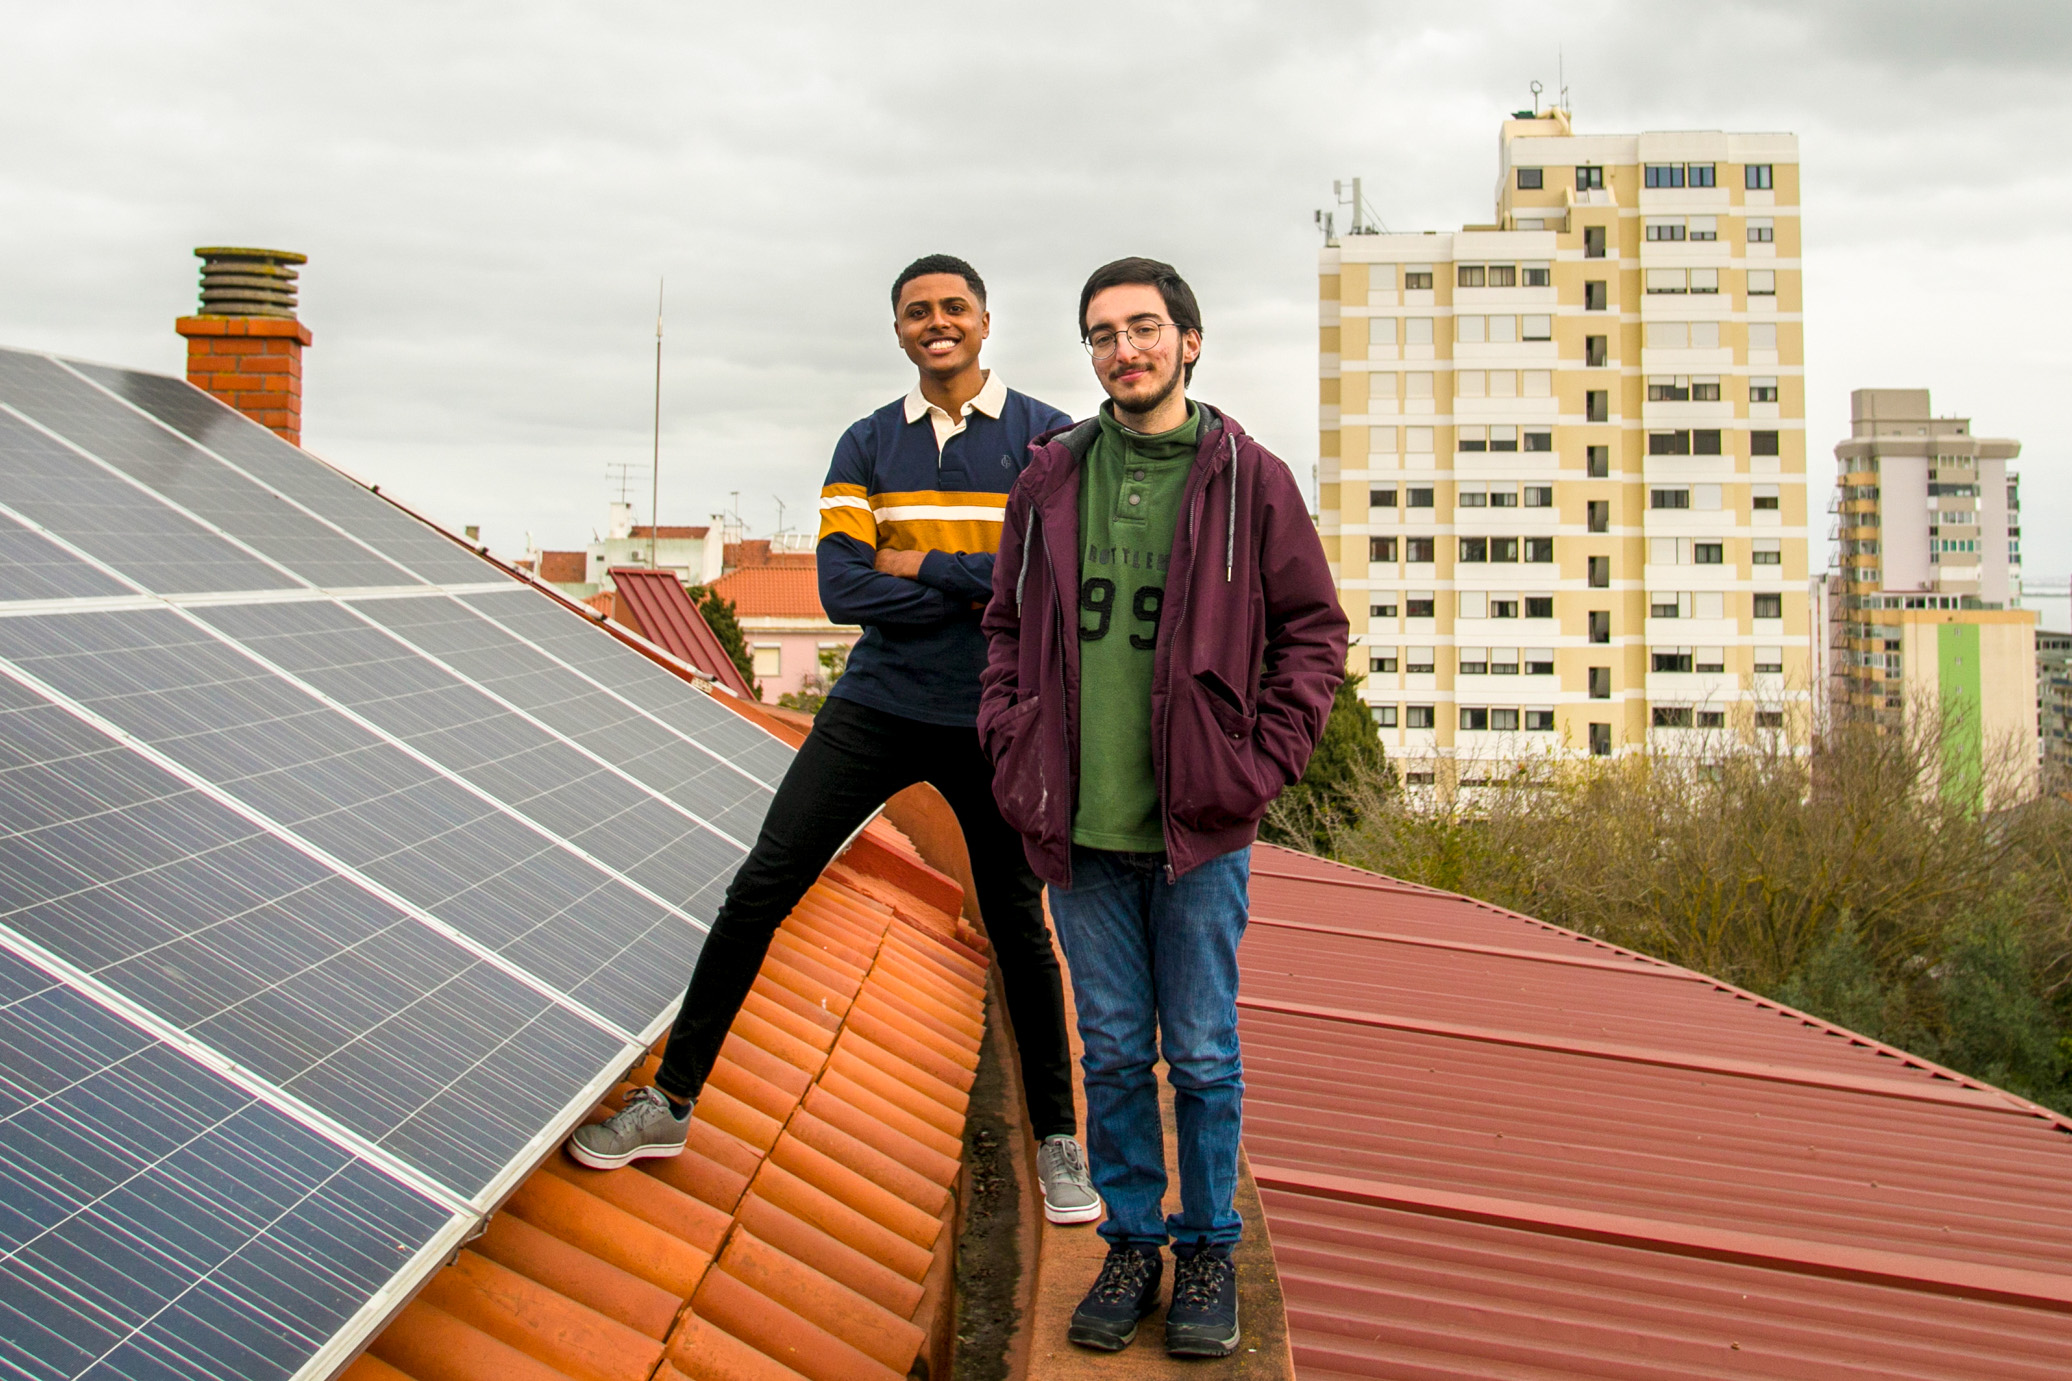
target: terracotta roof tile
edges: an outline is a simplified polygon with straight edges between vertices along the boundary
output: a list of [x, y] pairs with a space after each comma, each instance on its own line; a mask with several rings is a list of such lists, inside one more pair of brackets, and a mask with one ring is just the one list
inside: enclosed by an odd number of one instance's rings
[[[952, 1245], [965, 1104], [983, 1033], [984, 956], [960, 941], [962, 889], [923, 864], [896, 830], [875, 822], [783, 924], [699, 1101], [685, 1154], [606, 1173], [584, 1169], [557, 1151], [518, 1189], [480, 1237], [387, 1327], [349, 1374], [355, 1381], [553, 1381], [561, 1377], [715, 1381], [897, 1381], [946, 1321], [947, 1291], [939, 1287]], [[625, 1083], [590, 1115], [601, 1119], [636, 1085]], [[634, 1079], [647, 1080], [658, 1063], [652, 1052]]]
[[588, 557], [586, 551], [542, 551], [539, 555], [539, 578], [550, 583], [582, 583], [587, 581]]
[[817, 572], [810, 567], [760, 566], [740, 568], [720, 577], [712, 587], [720, 596], [734, 603], [737, 618], [779, 617], [827, 619], [818, 595]]

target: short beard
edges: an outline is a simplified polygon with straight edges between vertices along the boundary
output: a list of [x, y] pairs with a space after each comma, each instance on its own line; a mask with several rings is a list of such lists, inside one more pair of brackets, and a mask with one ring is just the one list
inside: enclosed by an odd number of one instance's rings
[[1141, 404], [1131, 403], [1126, 405], [1111, 393], [1110, 398], [1119, 409], [1126, 406], [1127, 410], [1139, 416], [1148, 416], [1154, 413], [1182, 386], [1185, 376], [1185, 366], [1176, 362], [1176, 366], [1166, 383], [1156, 394]]

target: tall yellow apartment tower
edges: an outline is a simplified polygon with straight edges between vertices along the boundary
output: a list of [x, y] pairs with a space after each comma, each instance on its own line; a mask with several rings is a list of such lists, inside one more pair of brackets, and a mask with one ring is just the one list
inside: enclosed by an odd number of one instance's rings
[[1354, 663], [1384, 742], [1412, 784], [1477, 780], [1503, 761], [1541, 753], [1599, 754], [1782, 737], [1795, 746], [1808, 734], [1810, 638], [1797, 142], [1794, 135], [1688, 132], [1579, 136], [1561, 110], [1502, 123], [1495, 222], [1451, 232], [1344, 234], [1320, 253], [1320, 526], [1355, 633]]

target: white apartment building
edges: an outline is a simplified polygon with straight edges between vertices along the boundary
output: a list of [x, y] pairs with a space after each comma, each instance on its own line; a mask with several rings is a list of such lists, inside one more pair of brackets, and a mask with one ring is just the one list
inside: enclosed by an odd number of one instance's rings
[[1780, 733], [1800, 743], [1808, 728], [1810, 631], [1796, 136], [1699, 132], [1577, 136], [1559, 111], [1503, 122], [1495, 221], [1452, 232], [1346, 234], [1320, 253], [1320, 524], [1355, 635], [1354, 662], [1384, 741], [1412, 783], [1474, 779], [1492, 762], [1545, 752], [1601, 754]]

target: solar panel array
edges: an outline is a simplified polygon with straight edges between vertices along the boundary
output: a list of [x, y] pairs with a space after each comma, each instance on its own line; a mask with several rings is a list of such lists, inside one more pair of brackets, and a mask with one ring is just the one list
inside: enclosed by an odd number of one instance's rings
[[177, 379], [0, 350], [0, 1373], [40, 1379], [326, 1376], [643, 1051], [671, 1017], [703, 934], [791, 755], [788, 749], [659, 667], [341, 475]]

